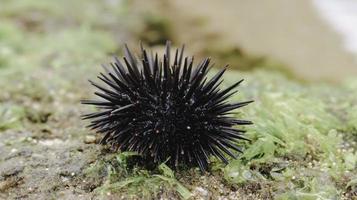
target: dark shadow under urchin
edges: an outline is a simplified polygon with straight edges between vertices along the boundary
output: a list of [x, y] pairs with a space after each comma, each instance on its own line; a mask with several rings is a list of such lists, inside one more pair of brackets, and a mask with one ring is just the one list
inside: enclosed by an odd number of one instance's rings
[[236, 119], [230, 115], [233, 110], [247, 105], [253, 101], [229, 103], [228, 99], [238, 91], [234, 90], [243, 80], [239, 81], [225, 89], [218, 88], [223, 81], [222, 76], [227, 69], [223, 69], [210, 79], [206, 76], [211, 67], [209, 58], [204, 59], [194, 68], [193, 57], [183, 57], [184, 47], [176, 50], [172, 58], [170, 42], [166, 43], [166, 51], [161, 59], [158, 54], [148, 53], [141, 45], [141, 53], [140, 58], [136, 58], [125, 45], [125, 56], [122, 63], [117, 57], [111, 67], [105, 66], [105, 73], [101, 73], [98, 77], [103, 83], [103, 85], [90, 81], [92, 85], [99, 90], [94, 94], [101, 98], [97, 100], [83, 100], [82, 103], [96, 106], [98, 111], [89, 114], [83, 115], [82, 119], [90, 119], [91, 121], [88, 127], [104, 135], [101, 141], [102, 144], [109, 144], [116, 150], [137, 152], [148, 162], [156, 164], [168, 160], [167, 164], [172, 167], [183, 166], [197, 166], [203, 171], [207, 170], [210, 156], [215, 156], [224, 162], [228, 163], [226, 155], [236, 158], [235, 153], [242, 150], [235, 144], [239, 140], [248, 140], [243, 136], [244, 130], [236, 129], [235, 125], [248, 125], [253, 123], [246, 120]]

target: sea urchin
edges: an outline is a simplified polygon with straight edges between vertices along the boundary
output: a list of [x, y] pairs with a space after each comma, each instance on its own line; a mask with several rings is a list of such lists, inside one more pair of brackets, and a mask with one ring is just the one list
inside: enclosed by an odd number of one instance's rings
[[104, 65], [106, 73], [101, 73], [98, 77], [106, 86], [100, 85], [91, 81], [89, 82], [99, 90], [95, 95], [99, 96], [101, 100], [83, 100], [82, 103], [96, 106], [99, 111], [84, 115], [82, 119], [92, 119], [89, 127], [104, 135], [101, 141], [102, 144], [111, 144], [114, 149], [124, 151], [135, 151], [154, 163], [162, 162], [169, 159], [168, 163], [172, 166], [184, 165], [197, 166], [203, 171], [207, 169], [210, 155], [214, 155], [227, 164], [228, 161], [225, 154], [235, 158], [235, 154], [231, 150], [241, 152], [240, 148], [235, 144], [239, 139], [248, 140], [242, 136], [245, 131], [234, 128], [235, 125], [244, 125], [251, 124], [250, 121], [234, 119], [231, 115], [233, 110], [245, 106], [253, 101], [230, 103], [226, 100], [238, 91], [233, 90], [244, 80], [239, 81], [226, 89], [219, 88], [222, 82], [221, 78], [226, 69], [223, 69], [211, 78], [207, 78], [207, 73], [211, 67], [209, 58], [205, 59], [194, 68], [193, 63], [193, 58], [183, 57], [184, 47], [177, 49], [172, 60], [170, 52], [170, 42], [166, 46], [166, 52], [161, 60], [157, 55], [150, 54], [141, 46], [141, 58], [137, 59], [125, 45], [124, 65], [116, 58], [110, 69]]

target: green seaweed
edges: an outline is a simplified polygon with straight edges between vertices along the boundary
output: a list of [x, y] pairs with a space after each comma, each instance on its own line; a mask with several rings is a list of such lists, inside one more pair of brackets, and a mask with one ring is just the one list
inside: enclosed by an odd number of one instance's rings
[[132, 152], [122, 152], [115, 156], [116, 157], [115, 161], [110, 163], [112, 164], [100, 162], [94, 165], [100, 165], [86, 170], [90, 173], [102, 171], [101, 168], [106, 167], [107, 176], [102, 186], [95, 189], [102, 196], [110, 196], [119, 194], [124, 191], [128, 198], [153, 198], [164, 192], [165, 190], [174, 192], [175, 190], [180, 195], [182, 199], [188, 199], [192, 195], [190, 191], [178, 181], [175, 178], [174, 172], [164, 163], [160, 164], [157, 168], [157, 171], [150, 171], [134, 166], [128, 167], [129, 160], [132, 156], [136, 156], [139, 154]]

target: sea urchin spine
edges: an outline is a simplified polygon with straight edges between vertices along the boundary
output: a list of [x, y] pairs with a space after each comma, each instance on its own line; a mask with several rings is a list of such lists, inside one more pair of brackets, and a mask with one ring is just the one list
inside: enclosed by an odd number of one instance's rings
[[166, 46], [166, 52], [161, 60], [157, 55], [149, 54], [141, 45], [141, 59], [136, 58], [125, 45], [125, 51], [124, 64], [116, 58], [110, 69], [104, 65], [106, 73], [101, 73], [98, 77], [105, 86], [90, 81], [99, 91], [95, 93], [101, 100], [83, 100], [82, 103], [96, 106], [99, 111], [84, 115], [82, 119], [92, 119], [89, 127], [104, 135], [101, 141], [102, 144], [111, 144], [113, 148], [123, 151], [134, 151], [156, 163], [162, 162], [169, 159], [168, 164], [176, 167], [181, 164], [192, 166], [198, 166], [203, 172], [208, 168], [209, 156], [213, 155], [228, 164], [225, 154], [235, 158], [235, 151], [242, 152], [236, 144], [238, 140], [248, 140], [242, 136], [245, 131], [234, 128], [235, 125], [249, 125], [250, 121], [236, 119], [230, 115], [232, 111], [248, 104], [253, 101], [230, 103], [226, 100], [238, 91], [233, 90], [244, 80], [241, 80], [222, 91], [219, 87], [222, 82], [221, 77], [227, 69], [223, 69], [211, 78], [207, 78], [207, 73], [211, 67], [209, 58], [204, 59], [201, 63], [193, 68], [193, 58], [183, 57], [184, 47], [176, 49], [173, 60], [170, 53], [170, 42]]

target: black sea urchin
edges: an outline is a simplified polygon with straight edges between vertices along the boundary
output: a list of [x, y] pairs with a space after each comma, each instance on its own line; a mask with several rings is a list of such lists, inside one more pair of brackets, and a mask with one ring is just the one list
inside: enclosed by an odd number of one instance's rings
[[181, 164], [197, 166], [203, 171], [207, 169], [210, 155], [214, 155], [227, 164], [226, 154], [236, 157], [232, 150], [242, 152], [235, 142], [240, 139], [247, 140], [241, 134], [245, 131], [234, 128], [232, 126], [251, 124], [251, 121], [239, 120], [229, 116], [233, 110], [244, 106], [253, 101], [230, 103], [226, 100], [238, 91], [233, 90], [244, 80], [241, 80], [224, 90], [218, 89], [222, 82], [221, 78], [225, 71], [225, 68], [211, 78], [206, 77], [207, 73], [211, 67], [209, 58], [204, 59], [201, 63], [193, 68], [193, 58], [183, 57], [184, 47], [176, 50], [174, 58], [170, 58], [170, 42], [166, 46], [166, 52], [161, 60], [158, 55], [148, 54], [146, 50], [141, 47], [141, 58], [137, 59], [125, 45], [124, 66], [117, 58], [111, 65], [112, 69], [105, 68], [106, 74], [101, 73], [98, 78], [105, 83], [106, 87], [90, 81], [99, 91], [94, 93], [102, 99], [98, 100], [82, 100], [83, 104], [95, 105], [100, 111], [82, 116], [85, 119], [92, 119], [89, 127], [104, 135], [101, 141], [102, 144], [111, 144], [113, 148], [123, 151], [134, 151], [155, 163], [162, 162], [170, 158], [168, 164], [176, 167]]

